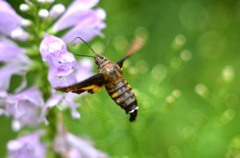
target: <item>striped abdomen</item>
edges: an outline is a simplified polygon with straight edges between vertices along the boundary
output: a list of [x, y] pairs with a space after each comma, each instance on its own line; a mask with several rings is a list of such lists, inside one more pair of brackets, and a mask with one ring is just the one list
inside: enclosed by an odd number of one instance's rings
[[105, 85], [106, 89], [111, 97], [120, 107], [124, 109], [127, 114], [129, 113], [130, 115], [130, 121], [134, 121], [136, 119], [138, 108], [137, 101], [134, 93], [133, 93], [131, 88], [129, 84], [123, 78], [119, 78], [118, 80], [113, 83], [106, 83]]

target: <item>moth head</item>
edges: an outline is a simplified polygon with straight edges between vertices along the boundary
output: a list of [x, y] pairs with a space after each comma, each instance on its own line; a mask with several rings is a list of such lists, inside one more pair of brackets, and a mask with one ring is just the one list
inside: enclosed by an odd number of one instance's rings
[[101, 65], [102, 64], [108, 60], [107, 58], [98, 54], [97, 54], [94, 56], [95, 60], [95, 61], [97, 65]]

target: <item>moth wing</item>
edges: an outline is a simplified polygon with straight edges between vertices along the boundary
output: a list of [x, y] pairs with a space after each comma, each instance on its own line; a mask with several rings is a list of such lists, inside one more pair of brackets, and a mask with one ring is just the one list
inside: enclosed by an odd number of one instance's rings
[[99, 73], [85, 80], [70, 86], [64, 87], [58, 87], [54, 89], [64, 92], [70, 92], [80, 94], [86, 91], [90, 93], [94, 93], [100, 91], [104, 83], [104, 78], [103, 74]]
[[134, 40], [133, 42], [128, 49], [126, 53], [126, 56], [117, 62], [117, 64], [118, 64], [120, 68], [122, 68], [124, 61], [129, 57], [135, 53], [140, 49], [142, 48], [145, 42], [145, 41], [142, 37], [138, 36], [134, 39]]

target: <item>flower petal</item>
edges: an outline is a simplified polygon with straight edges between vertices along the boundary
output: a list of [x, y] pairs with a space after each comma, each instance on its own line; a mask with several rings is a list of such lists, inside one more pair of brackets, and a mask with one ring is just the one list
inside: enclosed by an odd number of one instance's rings
[[68, 10], [69, 11], [74, 10], [74, 8], [78, 8], [80, 11], [80, 9], [83, 10], [89, 9], [96, 5], [99, 1], [100, 0], [76, 0], [71, 4], [69, 5]]
[[76, 83], [77, 82], [75, 73], [72, 73], [66, 76], [60, 76], [58, 72], [54, 70], [50, 70], [48, 75], [48, 79], [51, 84], [53, 88], [62, 87], [64, 87], [72, 85]]
[[82, 81], [93, 75], [92, 71], [93, 67], [93, 61], [89, 59], [85, 58], [83, 58], [79, 63], [79, 68], [76, 74], [76, 78], [78, 82]]
[[[79, 21], [77, 25], [68, 31], [62, 38], [66, 43], [71, 43], [74, 38], [78, 37], [78, 36], [82, 38], [86, 41], [88, 41], [90, 40], [97, 35], [101, 35], [101, 31], [106, 27], [105, 23], [103, 21], [105, 17], [105, 11], [102, 9], [98, 9], [93, 12], [80, 21]], [[76, 42], [74, 43], [77, 43], [77, 40]], [[80, 41], [78, 41], [78, 42], [82, 42]]]
[[72, 93], [67, 93], [66, 95], [65, 93], [65, 98], [62, 103], [63, 106], [70, 109], [71, 110], [71, 114], [74, 119], [78, 119], [80, 118], [80, 114], [77, 110], [77, 109], [80, 105], [80, 104], [75, 102], [76, 98], [78, 98], [80, 95]]
[[11, 78], [13, 74], [17, 74], [17, 73], [21, 72], [21, 67], [20, 69], [14, 66], [10, 66], [12, 65], [8, 66], [5, 66], [1, 68], [0, 69], [1, 82], [0, 83], [0, 90], [3, 91], [7, 91], [9, 87], [10, 81]]
[[21, 41], [25, 41], [29, 38], [29, 34], [23, 29], [19, 27], [20, 28], [17, 28], [11, 31], [10, 37], [15, 40]]
[[93, 146], [90, 141], [86, 140], [83, 139], [72, 134], [67, 132], [63, 124], [60, 122], [57, 127], [58, 127], [57, 130], [58, 133], [54, 140], [54, 146], [55, 152], [65, 156], [69, 158], [83, 158], [81, 157], [88, 158], [108, 158], [108, 155], [97, 149], [93, 147]]
[[10, 140], [7, 145], [8, 153], [8, 157], [15, 158], [25, 158], [29, 157], [34, 158], [44, 158], [45, 156], [46, 146], [42, 143], [40, 142], [40, 138], [41, 134], [37, 133], [33, 133], [21, 137], [15, 140]]
[[43, 39], [40, 45], [39, 50], [42, 56], [43, 61], [46, 61], [48, 56], [52, 54], [52, 55], [57, 56], [58, 56], [62, 54], [67, 53], [67, 48], [65, 43], [60, 39], [56, 37], [51, 35], [45, 34]]
[[6, 115], [14, 117], [16, 123], [17, 120], [18, 124], [18, 128], [19, 126], [20, 128], [26, 125], [31, 126], [33, 127], [38, 125], [40, 123], [39, 119], [41, 111], [41, 109], [43, 106], [43, 98], [41, 93], [36, 87], [32, 87], [19, 94], [15, 95], [8, 95], [5, 102], [5, 106]]
[[50, 109], [54, 107], [55, 106], [56, 106], [63, 100], [64, 96], [62, 95], [60, 95], [56, 94], [55, 90], [54, 89], [50, 98], [49, 98], [42, 109], [40, 118], [39, 119], [44, 122], [45, 122], [46, 126], [48, 123], [48, 121], [46, 117]]
[[53, 29], [54, 32], [57, 32], [67, 28], [71, 27], [75, 25], [80, 21], [88, 14], [93, 11], [89, 10], [98, 3], [98, 0], [75, 0], [68, 8], [64, 15], [54, 24]]
[[16, 98], [19, 100], [27, 100], [33, 104], [35, 106], [42, 106], [44, 102], [43, 103], [43, 98], [41, 93], [38, 89], [38, 88], [34, 86], [35, 87], [32, 87], [23, 92], [16, 95]]
[[45, 36], [43, 40], [40, 45], [40, 53], [41, 51], [43, 61], [47, 61], [49, 66], [50, 70], [49, 69], [48, 79], [53, 87], [55, 88], [61, 86], [68, 86], [73, 84], [77, 82], [75, 74], [78, 68], [78, 65], [73, 55], [67, 51], [66, 44], [60, 39], [56, 37], [49, 35], [45, 35]]
[[19, 54], [24, 54], [25, 52], [25, 50], [24, 49], [19, 47], [14, 43], [12, 41], [5, 39], [7, 38], [1, 38], [0, 36], [0, 61], [2, 62], [6, 62], [10, 59], [17, 56]]
[[1, 82], [0, 83], [0, 90], [6, 91], [7, 90], [9, 86], [10, 80], [13, 74], [15, 74], [24, 75], [27, 71], [29, 68], [30, 61], [28, 57], [23, 54], [19, 54], [13, 58], [9, 59], [9, 61], [1, 68], [0, 69]]
[[1, 9], [0, 10], [0, 32], [1, 32], [9, 36], [11, 35], [11, 32], [21, 26], [23, 19], [23, 18], [18, 15], [15, 11], [6, 1], [2, 0], [0, 2]]
[[[99, 158], [106, 158], [109, 156], [107, 155], [101, 151], [94, 148], [90, 142], [85, 140], [70, 133], [67, 133], [67, 140], [69, 144], [72, 148], [70, 149], [73, 150], [74, 148], [75, 152], [74, 152], [76, 155], [76, 151], [80, 156], [81, 154], [81, 157], [96, 158], [96, 157]], [[71, 151], [70, 152], [71, 154]]]

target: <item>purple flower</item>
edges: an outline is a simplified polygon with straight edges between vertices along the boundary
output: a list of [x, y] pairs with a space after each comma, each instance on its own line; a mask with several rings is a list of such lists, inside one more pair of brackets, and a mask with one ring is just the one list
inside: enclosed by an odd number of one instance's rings
[[[72, 117], [76, 119], [80, 119], [80, 115], [77, 109], [80, 105], [80, 104], [75, 102], [75, 101], [80, 95], [78, 94], [70, 93], [59, 95], [61, 94], [56, 94], [56, 92], [54, 91], [51, 98], [48, 100], [45, 106], [46, 106], [48, 110], [51, 107], [55, 106], [59, 104], [64, 108], [69, 108], [71, 112]], [[93, 63], [91, 60], [87, 59], [82, 59], [79, 63], [79, 68], [76, 73], [73, 74], [73, 76], [76, 79], [76, 82], [79, 82], [91, 76], [92, 75], [91, 71], [93, 67]], [[70, 78], [71, 76], [67, 76]], [[57, 80], [53, 81], [56, 82], [56, 81]], [[85, 94], [80, 94], [83, 95]]]
[[45, 35], [40, 45], [40, 52], [42, 56], [43, 61], [47, 62], [49, 66], [49, 73], [48, 78], [52, 86], [52, 87], [67, 86], [73, 84], [77, 82], [75, 75], [75, 73], [78, 69], [78, 65], [73, 55], [67, 51], [66, 46], [66, 44], [60, 39], [56, 37], [49, 35]]
[[80, 60], [79, 64], [79, 68], [77, 72], [76, 73], [76, 77], [78, 82], [82, 81], [88, 78], [94, 74], [92, 73], [91, 72], [93, 68], [93, 60], [91, 60], [88, 58], [82, 58], [84, 59]]
[[[102, 36], [101, 31], [103, 29], [107, 26], [106, 25], [103, 21], [105, 19], [106, 15], [104, 10], [99, 8], [100, 9], [92, 9], [92, 7], [96, 5], [98, 2], [98, 0], [75, 0], [68, 8], [65, 13], [53, 26], [52, 31], [56, 33], [65, 29], [70, 29], [67, 33], [62, 36], [62, 38], [66, 43], [70, 43], [73, 39], [79, 36], [86, 40], [86, 41], [90, 40], [97, 35], [98, 35]], [[82, 42], [80, 41], [75, 41], [75, 43], [78, 42]]]
[[10, 60], [10, 59], [15, 57], [19, 54], [24, 54], [25, 52], [25, 50], [24, 49], [19, 47], [14, 43], [11, 41], [4, 38], [1, 38], [0, 36], [0, 61], [2, 62], [6, 62]]
[[8, 153], [8, 157], [11, 158], [44, 158], [45, 156], [45, 152], [46, 148], [44, 144], [40, 142], [40, 138], [41, 134], [39, 133], [33, 133], [21, 137], [15, 140], [13, 140], [9, 141], [7, 145]]
[[70, 133], [67, 134], [67, 139], [68, 143], [71, 148], [70, 147], [69, 155], [74, 158], [76, 157], [80, 157], [97, 158], [107, 158], [108, 156], [104, 153], [94, 148], [91, 142], [83, 139], [74, 135]]
[[[82, 42], [78, 40], [73, 41], [76, 37], [80, 36], [87, 41], [93, 38], [94, 36], [98, 35], [102, 36], [101, 31], [105, 27], [105, 23], [102, 21], [105, 19], [106, 15], [104, 10], [99, 8], [97, 9], [92, 9], [98, 2], [98, 0], [75, 0], [67, 9], [65, 13], [59, 18], [53, 26], [51, 31], [54, 33], [68, 29], [62, 37], [63, 40], [60, 39], [51, 35], [45, 34], [39, 49], [42, 56], [43, 61], [47, 62], [49, 66], [49, 70], [48, 79], [51, 84], [53, 88], [67, 86], [72, 85], [80, 81], [84, 78], [89, 75], [84, 76], [88, 70], [79, 69], [79, 66], [75, 60], [73, 55], [67, 51], [67, 47], [65, 43], [75, 43]], [[52, 7], [50, 17], [56, 18], [58, 16], [53, 14], [55, 13], [58, 14], [64, 12], [66, 8], [59, 4]], [[59, 13], [53, 8], [60, 8], [61, 11]], [[79, 73], [83, 72], [83, 74]]]
[[75, 102], [76, 98], [80, 97], [79, 96], [78, 94], [70, 93], [64, 95], [64, 99], [61, 103], [62, 106], [66, 108], [69, 108], [71, 112], [72, 117], [76, 119], [79, 119], [80, 118], [80, 114], [77, 110], [77, 109], [80, 105], [80, 104]]
[[41, 116], [40, 115], [40, 120], [44, 121], [46, 125], [47, 123], [48, 125], [48, 120], [46, 119], [46, 115], [47, 115], [49, 110], [55, 106], [59, 105], [64, 109], [69, 108], [71, 112], [72, 117], [76, 119], [79, 119], [80, 117], [80, 115], [77, 109], [80, 105], [80, 104], [75, 102], [75, 99], [80, 96], [76, 94], [69, 93], [65, 95], [61, 94], [56, 94], [55, 90], [53, 90], [52, 95], [47, 101], [42, 109]]
[[25, 40], [28, 38], [28, 34], [21, 28], [21, 26], [24, 21], [24, 19], [17, 14], [14, 10], [6, 1], [2, 0], [0, 2], [1, 9], [0, 10], [0, 33], [2, 33], [15, 39], [20, 40]]
[[[67, 86], [72, 85], [83, 80], [92, 75], [91, 71], [93, 67], [93, 63], [90, 59], [85, 59], [81, 60], [78, 64], [73, 55], [67, 51], [66, 44], [60, 39], [51, 35], [46, 34], [40, 45], [40, 52], [42, 56], [42, 59], [48, 63], [49, 67], [48, 79], [52, 86], [54, 88], [62, 86]], [[80, 114], [75, 110], [79, 107], [79, 103], [74, 102], [79, 95], [70, 93], [63, 95], [58, 95], [54, 90], [51, 97], [47, 102], [44, 107], [42, 112], [41, 117], [47, 123], [45, 117], [48, 112], [53, 106], [60, 105], [65, 108], [69, 108], [71, 111], [72, 117], [77, 119], [80, 118]]]
[[2, 38], [0, 38], [0, 62], [3, 62], [4, 64], [5, 65], [0, 68], [1, 83], [0, 81], [0, 91], [7, 91], [8, 89], [11, 77], [14, 74], [22, 75], [24, 76], [26, 72], [27, 72], [29, 68], [30, 60], [25, 54], [25, 50], [24, 49], [19, 47], [15, 44], [9, 40]]
[[[105, 12], [102, 8], [92, 9], [98, 2], [98, 0], [75, 0], [66, 10], [63, 4], [53, 4], [50, 10], [48, 10], [50, 3], [43, 3], [46, 5], [34, 5], [38, 2], [32, 2], [28, 1], [20, 6], [20, 11], [28, 14], [31, 19], [27, 20], [18, 15], [10, 5], [4, 0], [0, 0], [0, 60], [1, 64], [0, 71], [0, 115], [8, 116], [13, 118], [13, 128], [16, 132], [26, 126], [32, 127], [36, 127], [44, 121], [47, 122], [46, 117], [50, 108], [58, 105], [63, 109], [69, 109], [73, 118], [81, 118], [77, 110], [80, 104], [74, 101], [79, 95], [69, 93], [67, 94], [59, 94], [53, 89], [52, 94], [44, 103], [42, 92], [34, 84], [32, 85], [26, 74], [29, 70], [34, 71], [41, 70], [45, 75], [46, 67], [38, 59], [40, 56], [36, 50], [38, 46], [43, 61], [47, 63], [49, 67], [48, 80], [51, 84], [53, 88], [61, 86], [69, 86], [85, 79], [92, 75], [91, 71], [93, 67], [93, 62], [88, 59], [83, 59], [78, 63], [75, 59], [72, 53], [68, 52], [67, 47], [65, 43], [69, 43], [75, 38], [79, 36], [83, 38], [87, 41], [98, 35], [102, 36], [101, 32], [105, 25], [104, 20], [106, 16]], [[97, 157], [108, 157], [103, 153], [96, 149], [89, 143], [63, 130], [56, 138], [56, 141], [61, 150], [56, 149], [56, 151], [71, 158], [84, 157], [94, 158]], [[46, 146], [39, 141], [42, 134], [36, 132], [8, 142], [8, 158], [23, 158], [27, 157], [36, 158], [41, 158], [45, 157]], [[23, 77], [23, 81], [21, 85], [15, 88], [13, 93], [8, 93], [11, 77], [16, 74]], [[30, 42], [32, 44], [21, 49], [13, 40], [18, 40]], [[38, 81], [40, 88], [44, 88], [47, 79], [43, 79], [42, 83], [39, 79], [35, 80]], [[56, 34], [59, 32], [63, 33], [61, 39], [46, 33], [52, 33]], [[23, 90], [30, 83], [30, 88]], [[40, 18], [41, 24], [35, 22]], [[36, 74], [35, 78], [44, 76]], [[44, 33], [43, 41], [39, 41]], [[29, 26], [33, 23], [35, 29]], [[39, 10], [37, 14], [32, 10]], [[71, 43], [82, 42], [78, 40]], [[41, 42], [40, 46], [35, 44], [37, 44]], [[62, 15], [59, 19], [56, 18]], [[24, 30], [29, 30], [29, 33]], [[43, 95], [48, 97], [48, 94]], [[58, 117], [58, 122], [61, 122]]]
[[40, 52], [42, 56], [43, 61], [47, 62], [49, 66], [50, 71], [49, 69], [48, 79], [50, 82], [53, 88], [55, 88], [61, 86], [68, 86], [76, 83], [90, 76], [93, 65], [93, 64], [90, 60], [86, 59], [85, 59], [80, 62], [80, 67], [78, 64], [73, 55], [67, 51], [66, 44], [60, 39], [56, 37], [49, 35], [45, 35], [45, 36], [40, 45]]
[[15, 95], [11, 95], [9, 94], [5, 97], [4, 101], [5, 107], [5, 115], [10, 116], [14, 118], [13, 126], [14, 130], [18, 130], [22, 128], [23, 126], [27, 125], [33, 127], [37, 126], [42, 120], [39, 119], [41, 114], [41, 110], [44, 104], [42, 95], [40, 91], [35, 87], [32, 87], [21, 93]]
[[91, 142], [82, 138], [76, 136], [72, 134], [67, 132], [64, 127], [64, 125], [60, 122], [58, 125], [58, 135], [56, 136], [54, 141], [55, 147], [54, 146], [55, 152], [56, 152], [69, 158], [108, 158], [108, 156], [104, 153], [101, 151], [94, 148]]
[[68, 152], [70, 158], [86, 157], [91, 158], [107, 158], [108, 156], [104, 153], [101, 151], [94, 148], [91, 142], [76, 136], [70, 133], [67, 133], [66, 138], [67, 141], [70, 148], [70, 150]]
[[[74, 84], [83, 80], [92, 75], [91, 71], [93, 67], [93, 62], [89, 59], [85, 59], [81, 60], [78, 64], [73, 55], [67, 51], [66, 44], [60, 39], [51, 35], [46, 34], [43, 40], [40, 45], [40, 52], [42, 56], [43, 61], [47, 62], [49, 66], [49, 70], [48, 79], [51, 84], [53, 88], [61, 86], [68, 86]], [[70, 108], [71, 112], [73, 118], [80, 118], [80, 114], [75, 109], [79, 107], [79, 103], [74, 102], [79, 95], [70, 93], [62, 95], [57, 94], [54, 90], [51, 97], [47, 102], [44, 107], [42, 112], [41, 117], [47, 123], [45, 117], [48, 112], [53, 106], [60, 105], [65, 108]]]

